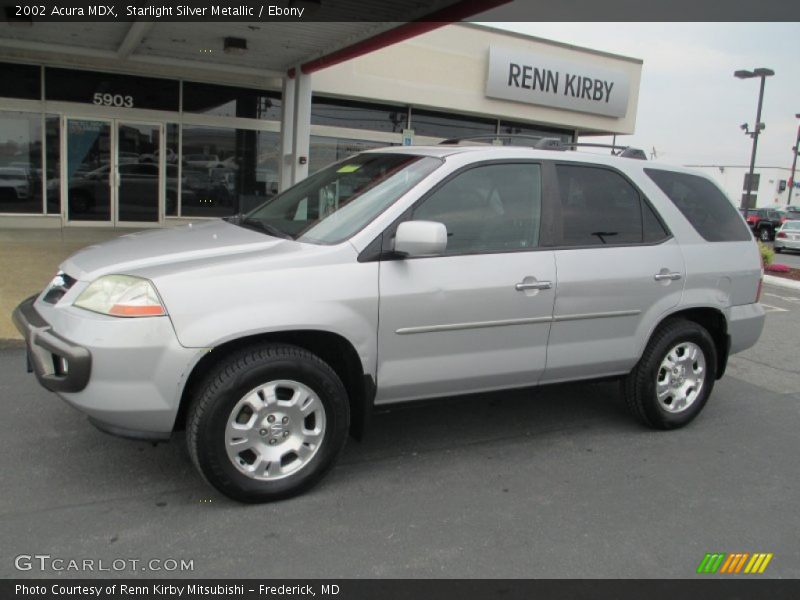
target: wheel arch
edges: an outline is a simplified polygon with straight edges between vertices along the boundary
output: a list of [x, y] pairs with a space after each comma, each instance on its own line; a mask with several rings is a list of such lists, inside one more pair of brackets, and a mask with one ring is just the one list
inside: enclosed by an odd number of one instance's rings
[[375, 381], [371, 374], [365, 371], [361, 360], [353, 344], [343, 336], [329, 331], [303, 329], [255, 334], [230, 340], [209, 350], [193, 367], [182, 390], [177, 414], [173, 427], [173, 431], [184, 429], [191, 400], [206, 376], [216, 365], [234, 352], [250, 347], [270, 343], [287, 344], [300, 347], [316, 355], [328, 364], [341, 379], [348, 394], [351, 416], [350, 435], [359, 440], [363, 438], [370, 420], [375, 396]]

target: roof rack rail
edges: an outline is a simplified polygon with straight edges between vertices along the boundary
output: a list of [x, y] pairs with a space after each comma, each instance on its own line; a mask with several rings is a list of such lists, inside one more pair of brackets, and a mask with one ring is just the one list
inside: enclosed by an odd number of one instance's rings
[[457, 145], [463, 142], [478, 141], [487, 141], [495, 145], [503, 145], [501, 140], [510, 138], [517, 139], [524, 139], [538, 141], [545, 139], [560, 139], [558, 138], [546, 138], [542, 136], [537, 136], [525, 134], [477, 134], [479, 135], [466, 136], [446, 139], [440, 142], [439, 145]]
[[573, 147], [577, 148], [582, 147], [608, 148], [612, 150], [612, 155], [628, 158], [647, 160], [647, 155], [643, 150], [629, 146], [622, 146], [611, 144], [587, 143], [572, 142], [563, 144], [567, 147]]
[[610, 148], [613, 156], [643, 160], [647, 160], [647, 155], [643, 150], [628, 146], [621, 146], [613, 144], [607, 144], [576, 142], [566, 142], [560, 138], [522, 134], [482, 134], [478, 135], [445, 139], [439, 145], [456, 145], [466, 142], [486, 142], [496, 145], [503, 145], [503, 139], [516, 140], [532, 140], [530, 146], [534, 148], [558, 151], [565, 151], [570, 149], [583, 147]]

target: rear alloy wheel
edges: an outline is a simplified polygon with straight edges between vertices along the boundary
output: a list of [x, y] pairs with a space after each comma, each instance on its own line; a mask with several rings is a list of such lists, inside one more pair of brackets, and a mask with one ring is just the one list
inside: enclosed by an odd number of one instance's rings
[[769, 229], [766, 227], [762, 227], [759, 231], [759, 238], [762, 242], [766, 242], [770, 241], [771, 237]]
[[657, 429], [673, 429], [687, 424], [699, 414], [712, 391], [716, 377], [716, 351], [714, 343], [707, 330], [697, 323], [681, 319], [665, 322], [653, 335], [637, 365], [624, 381], [623, 387], [627, 402], [632, 411], [644, 424]]
[[209, 483], [231, 498], [246, 502], [262, 502], [287, 498], [307, 490], [319, 481], [334, 464], [345, 443], [349, 427], [349, 404], [346, 390], [336, 373], [321, 359], [301, 348], [287, 345], [269, 344], [238, 352], [223, 360], [210, 375], [189, 410], [187, 425], [187, 443], [193, 462]]

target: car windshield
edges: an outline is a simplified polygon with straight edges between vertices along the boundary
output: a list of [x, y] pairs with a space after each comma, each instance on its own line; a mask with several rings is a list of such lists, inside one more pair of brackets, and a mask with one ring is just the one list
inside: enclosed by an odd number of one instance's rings
[[784, 223], [783, 228], [785, 230], [800, 231], [800, 220], [796, 221], [788, 221]]
[[443, 163], [440, 159], [406, 154], [362, 153], [325, 168], [241, 217], [236, 224], [304, 242], [330, 244], [341, 242], [357, 232]]

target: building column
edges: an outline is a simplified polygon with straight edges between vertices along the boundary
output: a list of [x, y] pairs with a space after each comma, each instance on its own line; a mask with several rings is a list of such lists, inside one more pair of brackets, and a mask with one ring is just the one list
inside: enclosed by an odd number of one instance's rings
[[294, 121], [293, 136], [294, 149], [293, 156], [292, 179], [294, 184], [308, 176], [308, 165], [310, 142], [311, 99], [312, 95], [311, 75], [302, 73], [299, 67], [295, 71], [294, 107], [293, 116]]
[[292, 173], [294, 150], [294, 113], [295, 79], [284, 76], [283, 80], [281, 102], [282, 109], [281, 122], [281, 144], [279, 170], [279, 190], [282, 191], [291, 186], [293, 182], [293, 173]]

